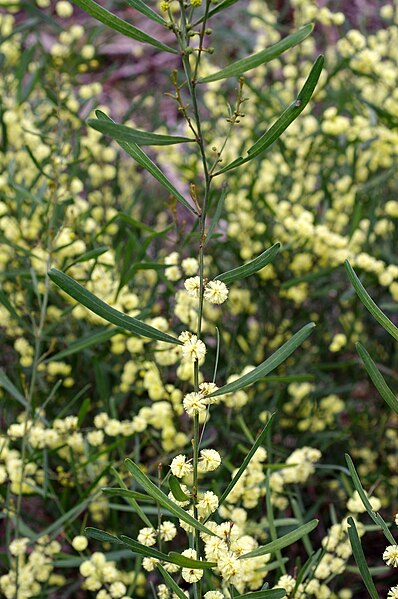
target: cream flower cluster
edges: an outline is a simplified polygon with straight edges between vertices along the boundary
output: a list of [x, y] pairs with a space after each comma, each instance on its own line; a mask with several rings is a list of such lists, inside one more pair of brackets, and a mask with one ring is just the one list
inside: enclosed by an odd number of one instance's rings
[[251, 536], [243, 534], [239, 526], [230, 521], [228, 521], [218, 524], [210, 520], [205, 524], [216, 536], [211, 536], [201, 532], [201, 537], [205, 545], [205, 556], [208, 561], [213, 561], [217, 563], [215, 570], [221, 577], [225, 583], [232, 583], [240, 593], [247, 587], [252, 590], [260, 588], [266, 572], [260, 570], [265, 567], [270, 558], [269, 554], [245, 560], [240, 558], [245, 554], [257, 548], [259, 543]]
[[[222, 304], [227, 300], [229, 291], [226, 285], [222, 281], [216, 280], [205, 282], [203, 296], [205, 300], [212, 304]], [[200, 290], [200, 279], [198, 275], [185, 280], [184, 286], [189, 296], [195, 298], [199, 298]]]
[[142, 593], [143, 589], [142, 587], [145, 583], [145, 576], [141, 573], [137, 575], [133, 572], [125, 572], [118, 569], [115, 561], [108, 561], [103, 553], [99, 552], [94, 552], [88, 560], [82, 562], [79, 568], [80, 573], [84, 578], [83, 588], [96, 592], [96, 599], [131, 599], [127, 594], [127, 588], [134, 582], [136, 585], [138, 593]]
[[188, 331], [185, 331], [179, 335], [179, 340], [183, 342], [182, 351], [182, 355], [185, 360], [193, 362], [200, 361], [204, 359], [206, 352], [206, 347], [204, 343], [197, 336], [193, 334]]
[[[59, 542], [55, 540], [51, 541], [48, 536], [42, 536], [33, 547], [31, 553], [27, 552], [28, 543], [30, 543], [29, 539], [25, 537], [14, 539], [10, 544], [9, 549], [13, 558], [11, 562], [12, 566], [9, 572], [0, 577], [0, 595], [8, 599], [12, 599], [18, 595], [27, 599], [35, 597], [43, 593], [42, 586], [55, 585], [61, 585], [65, 583], [65, 578], [61, 575], [53, 574], [53, 563], [54, 555], [61, 551], [61, 546]], [[17, 577], [16, 570], [18, 570], [18, 590], [16, 585]]]
[[204, 382], [199, 385], [199, 391], [188, 393], [183, 400], [183, 406], [188, 415], [192, 417], [198, 414], [203, 414], [206, 410], [208, 406], [216, 404], [220, 401], [221, 396], [211, 397], [211, 394], [219, 388], [213, 383], [208, 383]]
[[157, 535], [163, 541], [172, 541], [177, 534], [177, 530], [174, 524], [170, 521], [163, 521], [160, 525], [158, 529], [147, 527], [140, 529], [137, 539], [139, 543], [148, 547], [155, 545], [157, 539]]
[[[263, 471], [263, 464], [267, 457], [267, 453], [265, 449], [261, 447], [256, 451], [243, 474], [226, 499], [229, 504], [235, 504], [239, 501], [242, 501], [243, 506], [248, 509], [255, 507], [258, 504], [260, 497], [264, 495], [265, 488], [264, 483], [265, 479], [265, 475]], [[235, 469], [231, 475], [232, 479], [237, 474], [238, 469]]]
[[[217, 469], [221, 463], [221, 456], [215, 449], [202, 449], [199, 453], [198, 468], [199, 472], [204, 473], [211, 472]], [[170, 467], [172, 474], [178, 478], [182, 478], [190, 475], [193, 471], [193, 466], [191, 461], [184, 455], [181, 454], [173, 458]]]
[[391, 545], [386, 548], [383, 554], [383, 559], [389, 567], [390, 566], [396, 568], [398, 568], [398, 545], [394, 544], [396, 545]]

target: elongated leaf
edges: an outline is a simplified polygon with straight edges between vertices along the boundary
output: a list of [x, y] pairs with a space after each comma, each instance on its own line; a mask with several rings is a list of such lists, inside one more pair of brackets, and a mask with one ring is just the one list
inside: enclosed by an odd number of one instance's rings
[[290, 48], [295, 46], [303, 41], [313, 31], [313, 24], [308, 24], [297, 31], [281, 40], [275, 44], [268, 48], [232, 63], [219, 71], [206, 77], [199, 79], [198, 83], [208, 83], [231, 77], [237, 77], [248, 71], [253, 69], [274, 59]]
[[275, 588], [273, 589], [262, 590], [250, 593], [246, 593], [242, 595], [235, 596], [235, 599], [283, 599], [286, 595], [286, 590], [281, 588]]
[[281, 247], [280, 243], [276, 243], [253, 260], [241, 266], [216, 276], [215, 279], [223, 282], [227, 285], [236, 280], [241, 280], [259, 271], [272, 261], [278, 253]]
[[250, 450], [246, 456], [237, 472], [225, 490], [221, 497], [219, 501], [219, 505], [222, 505], [228, 497], [228, 496], [239, 480], [246, 469], [254, 454], [264, 441], [268, 430], [270, 427], [275, 416], [275, 414], [272, 414], [262, 431], [254, 443]]
[[163, 578], [165, 582], [167, 587], [175, 593], [179, 599], [187, 599], [185, 594], [170, 575], [159, 563], [157, 567]]
[[167, 26], [167, 22], [158, 14], [149, 7], [141, 0], [126, 0], [127, 4], [152, 20], [163, 26]]
[[212, 536], [217, 536], [211, 531], [183, 509], [177, 505], [172, 501], [150, 480], [132, 460], [126, 459], [125, 461], [127, 468], [149, 495], [155, 499], [158, 503], [169, 510], [172, 514], [198, 530]]
[[148, 325], [113, 308], [101, 300], [82, 286], [69, 276], [53, 267], [48, 273], [51, 280], [55, 283], [65, 292], [77, 301], [96, 314], [125, 330], [130, 331], [138, 335], [175, 344], [183, 344], [179, 340]]
[[85, 337], [69, 345], [68, 348], [50, 356], [45, 362], [50, 362], [56, 360], [63, 360], [64, 358], [79, 352], [83, 350], [93, 346], [97, 346], [105, 342], [113, 337], [113, 336], [122, 332], [122, 330], [117, 328], [110, 328], [97, 333]]
[[376, 388], [384, 400], [390, 407], [394, 411], [398, 414], [398, 400], [395, 394], [391, 390], [385, 381], [382, 375], [379, 371], [376, 365], [367, 351], [362, 344], [358, 342], [356, 345], [357, 351], [361, 358], [368, 373]]
[[0, 387], [4, 388], [8, 393], [22, 405], [27, 408], [28, 402], [22, 394], [15, 386], [7, 376], [4, 371], [0, 368]]
[[[67, 568], [75, 568], [79, 567], [82, 562], [87, 560], [85, 557], [70, 557], [66, 554], [59, 554], [58, 559], [53, 560], [52, 563], [54, 567]], [[119, 561], [125, 558], [131, 558], [131, 554], [130, 550], [126, 549], [122, 549], [109, 552], [104, 552], [107, 561]], [[67, 557], [62, 557], [64, 555]]]
[[248, 559], [275, 552], [294, 543], [315, 529], [319, 521], [314, 519], [304, 525], [299, 527], [295, 530], [279, 538], [246, 554], [242, 555], [239, 559]]
[[311, 333], [316, 324], [310, 322], [296, 333], [283, 345], [261, 364], [248, 373], [236, 380], [221, 387], [217, 390], [208, 395], [213, 397], [237, 391], [250, 385], [260, 380], [272, 371], [289, 357], [303, 342]]
[[153, 498], [147, 495], [134, 491], [127, 489], [116, 487], [106, 487], [101, 489], [104, 494], [114, 496], [120, 496], [125, 498], [143, 501], [148, 502], [154, 502]]
[[85, 527], [85, 534], [89, 537], [100, 541], [105, 542], [122, 545], [123, 543], [119, 538], [105, 531], [92, 527]]
[[303, 87], [296, 99], [282, 114], [279, 118], [257, 141], [248, 151], [245, 159], [241, 156], [215, 174], [216, 175], [229, 171], [251, 160], [269, 148], [301, 113], [307, 105], [311, 98], [320, 76], [323, 66], [324, 58], [322, 55], [317, 58]]
[[52, 535], [54, 532], [54, 536], [59, 534], [65, 523], [72, 524], [76, 518], [78, 518], [82, 512], [86, 509], [88, 505], [92, 500], [92, 498], [89, 498], [82, 501], [63, 514], [48, 526], [36, 534], [31, 540], [36, 541], [40, 537], [44, 535]]
[[0, 303], [4, 305], [5, 309], [6, 308], [13, 318], [19, 322], [23, 322], [21, 318], [18, 314], [15, 309], [9, 301], [6, 295], [3, 291], [4, 290], [0, 289]]
[[[117, 143], [148, 172], [173, 196], [183, 205], [189, 210], [196, 215], [197, 213], [195, 209], [191, 206], [172, 184], [166, 176], [157, 165], [153, 163], [149, 157], [145, 153], [137, 144], [118, 140]], [[112, 119], [100, 111], [97, 111], [97, 116], [103, 120], [111, 123], [115, 122]]]
[[173, 495], [176, 500], [182, 502], [189, 501], [190, 497], [184, 493], [184, 492], [181, 487], [178, 479], [174, 475], [170, 475], [169, 480], [169, 486], [171, 491]]
[[388, 541], [392, 544], [397, 544], [389, 529], [386, 523], [379, 513], [374, 511], [366, 493], [362, 486], [360, 479], [357, 473], [353, 462], [351, 458], [348, 454], [345, 454], [346, 461], [351, 475], [354, 486], [368, 514], [371, 518], [380, 528], [383, 532]]
[[209, 562], [186, 557], [176, 552], [171, 551], [167, 556], [174, 561], [172, 562], [182, 567], [197, 569], [201, 569], [210, 568], [216, 567], [216, 562]]
[[124, 125], [96, 119], [88, 119], [87, 124], [103, 134], [111, 137], [117, 141], [124, 141], [130, 143], [135, 143], [138, 145], [169, 145], [187, 142], [194, 142], [195, 140], [190, 138], [179, 136], [172, 136], [153, 133], [131, 128]]
[[163, 553], [154, 548], [143, 545], [137, 541], [125, 535], [120, 535], [120, 540], [126, 545], [135, 553], [139, 555], [142, 555], [146, 557], [150, 557], [164, 561], [169, 561], [166, 554]]
[[120, 540], [131, 549], [134, 553], [148, 557], [151, 557], [163, 561], [184, 567], [196, 569], [214, 568], [217, 564], [214, 562], [209, 562], [187, 558], [177, 553], [173, 552], [166, 554], [163, 553], [153, 547], [148, 547], [125, 535], [120, 535]]
[[108, 246], [100, 246], [100, 247], [90, 250], [86, 252], [77, 258], [75, 259], [65, 267], [65, 271], [72, 267], [74, 265], [78, 263], [84, 262], [98, 257], [108, 251]]
[[[151, 522], [145, 513], [137, 502], [136, 498], [129, 494], [128, 495], [124, 495], [124, 497], [137, 514], [141, 519], [149, 528], [154, 528]], [[115, 468], [111, 466], [110, 471], [116, 479], [119, 484], [120, 488], [125, 491], [129, 491], [125, 483]]]
[[[214, 8], [210, 10], [208, 14], [208, 18], [210, 18], [220, 12], [231, 6], [237, 2], [239, 0], [224, 0], [220, 2], [214, 7]], [[194, 26], [196, 26], [202, 22], [204, 17], [203, 16], [194, 23]]]
[[349, 262], [345, 261], [345, 266], [347, 274], [358, 296], [363, 304], [372, 315], [394, 339], [398, 341], [398, 329], [376, 304], [367, 292]]
[[149, 44], [160, 50], [175, 54], [179, 53], [176, 50], [169, 46], [164, 44], [127, 22], [113, 14], [109, 11], [101, 6], [93, 0], [72, 0], [77, 6], [96, 19], [114, 30], [128, 37], [140, 42]]
[[347, 518], [348, 525], [348, 533], [353, 552], [354, 557], [364, 583], [372, 599], [380, 599], [368, 568], [355, 523], [351, 516]]
[[210, 224], [204, 243], [204, 248], [208, 244], [220, 219], [223, 209], [226, 192], [227, 187], [225, 183], [224, 183], [221, 191], [221, 195], [217, 203], [217, 206], [213, 217]]

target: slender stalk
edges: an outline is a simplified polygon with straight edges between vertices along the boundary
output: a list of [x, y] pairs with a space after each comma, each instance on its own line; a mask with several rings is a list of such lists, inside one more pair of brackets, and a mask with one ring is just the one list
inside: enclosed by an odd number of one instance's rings
[[[211, 179], [207, 159], [201, 124], [201, 120], [196, 88], [196, 80], [201, 57], [203, 52], [203, 44], [206, 28], [206, 23], [210, 5], [210, 0], [206, 0], [205, 14], [200, 33], [198, 52], [193, 70], [192, 69], [189, 56], [192, 51], [190, 44], [191, 39], [188, 35], [188, 25], [182, 0], [180, 0], [180, 10], [181, 14], [179, 35], [177, 35], [181, 51], [182, 63], [185, 75], [186, 83], [192, 105], [193, 123], [187, 118], [189, 127], [195, 132], [195, 137], [197, 142], [202, 164], [204, 182], [203, 199], [199, 208], [199, 279], [200, 283], [198, 303], [197, 336], [199, 340], [202, 332], [204, 283], [204, 244], [206, 237], [206, 218], [210, 195]], [[198, 519], [197, 500], [199, 491], [198, 470], [198, 462], [200, 443], [200, 436], [199, 415], [195, 414], [193, 420], [193, 504], [194, 516]], [[194, 391], [199, 392], [199, 364], [194, 362]], [[193, 583], [194, 599], [202, 599], [202, 583]], [[194, 536], [194, 545], [198, 558], [200, 558], [199, 532], [195, 529]], [[180, 105], [186, 110], [180, 99], [178, 99]]]

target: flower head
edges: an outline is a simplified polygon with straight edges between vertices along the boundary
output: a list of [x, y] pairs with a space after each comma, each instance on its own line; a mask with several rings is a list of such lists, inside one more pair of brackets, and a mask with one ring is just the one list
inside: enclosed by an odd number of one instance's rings
[[183, 478], [191, 473], [193, 469], [192, 464], [186, 461], [187, 459], [185, 455], [180, 454], [175, 457], [172, 461], [170, 467], [172, 474], [178, 478]]
[[[193, 583], [198, 581], [202, 578], [204, 571], [200, 569], [186, 568], [182, 568], [182, 577], [186, 582]], [[183, 550], [182, 555], [193, 559], [197, 559], [197, 555], [195, 549], [188, 549], [184, 551]]]
[[202, 394], [195, 392], [191, 392], [185, 396], [183, 400], [183, 404], [184, 408], [188, 415], [192, 416], [196, 415], [205, 411], [207, 407], [207, 402], [205, 398]]
[[185, 274], [192, 277], [193, 276], [198, 272], [199, 266], [198, 260], [195, 258], [185, 258], [182, 262], [182, 267]]
[[138, 542], [148, 547], [154, 545], [156, 542], [156, 531], [153, 529], [149, 527], [145, 527], [140, 530], [137, 538]]
[[196, 298], [200, 297], [199, 296], [200, 290], [200, 279], [197, 275], [193, 277], [189, 278], [184, 281], [184, 286], [189, 296]]
[[182, 353], [184, 358], [193, 362], [202, 360], [206, 353], [206, 347], [204, 343], [194, 335], [191, 334], [189, 338], [187, 338], [187, 332], [183, 332], [179, 337], [179, 338], [184, 344], [182, 348]]
[[221, 281], [215, 280], [207, 283], [205, 287], [204, 294], [204, 299], [211, 303], [216, 304], [221, 304], [225, 302], [228, 296], [229, 291], [226, 285]]
[[398, 567], [398, 545], [389, 545], [385, 550], [383, 554], [383, 559], [386, 563], [388, 566], [397, 567]]
[[200, 455], [198, 463], [198, 470], [203, 473], [213, 471], [217, 469], [221, 462], [221, 456], [216, 450], [212, 449], [204, 449], [200, 451]]

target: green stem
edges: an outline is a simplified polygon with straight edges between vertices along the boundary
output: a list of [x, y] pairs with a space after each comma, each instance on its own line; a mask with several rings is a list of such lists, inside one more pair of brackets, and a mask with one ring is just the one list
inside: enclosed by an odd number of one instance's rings
[[[207, 16], [210, 5], [210, 0], [206, 0], [205, 16], [201, 30], [198, 54], [196, 59], [193, 74], [189, 58], [189, 50], [190, 39], [187, 33], [187, 23], [182, 1], [180, 0], [181, 17], [180, 24], [180, 33], [178, 37], [182, 58], [182, 63], [188, 89], [192, 104], [192, 110], [196, 133], [196, 138], [202, 163], [204, 180], [204, 193], [199, 216], [199, 276], [200, 284], [198, 305], [197, 336], [200, 340], [202, 329], [204, 281], [204, 245], [206, 237], [206, 217], [210, 194], [210, 189], [212, 177], [209, 171], [202, 131], [200, 114], [196, 89], [196, 78], [203, 49], [203, 41], [205, 33]], [[199, 491], [198, 470], [198, 463], [200, 442], [199, 427], [199, 415], [195, 414], [193, 421], [193, 503], [194, 517], [198, 519], [197, 500]], [[199, 392], [199, 364], [195, 360], [194, 367], [194, 391]], [[202, 586], [200, 582], [193, 584], [194, 595], [195, 599], [202, 599]], [[199, 532], [194, 530], [194, 545], [198, 559], [199, 557], [200, 542]]]

